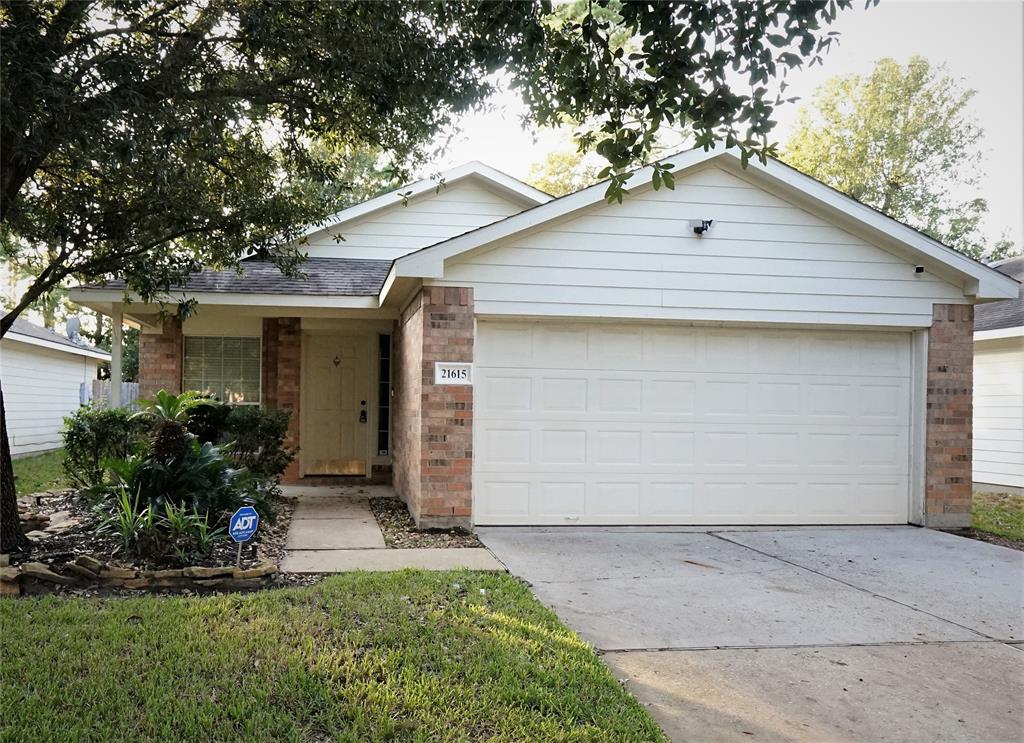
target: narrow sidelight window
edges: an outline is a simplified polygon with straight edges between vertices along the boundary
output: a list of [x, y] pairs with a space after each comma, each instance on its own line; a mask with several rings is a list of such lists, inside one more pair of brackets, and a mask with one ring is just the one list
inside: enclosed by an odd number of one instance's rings
[[379, 339], [378, 407], [378, 456], [387, 456], [390, 451], [390, 418], [391, 358], [391, 336], [382, 334]]

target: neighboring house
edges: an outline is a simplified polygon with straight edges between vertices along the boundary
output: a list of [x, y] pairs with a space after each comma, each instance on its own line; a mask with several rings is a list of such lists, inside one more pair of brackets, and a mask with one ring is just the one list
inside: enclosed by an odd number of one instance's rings
[[650, 167], [633, 174], [624, 204], [606, 203], [603, 183], [556, 200], [479, 163], [446, 172], [444, 188], [428, 180], [386, 195], [348, 209], [308, 235], [307, 279], [285, 278], [264, 262], [245, 260], [245, 273], [204, 271], [168, 298], [198, 298], [199, 313], [184, 322], [159, 320], [158, 306], [124, 302], [123, 283], [73, 290], [72, 300], [141, 325], [140, 374], [143, 393], [160, 388], [206, 389], [238, 404], [260, 403], [293, 411], [290, 442], [301, 447], [290, 480], [333, 475], [390, 477], [419, 524], [798, 524], [915, 523], [941, 527], [968, 525], [971, 495], [971, 368], [974, 303], [1018, 296], [1018, 283], [774, 160], [744, 168], [734, 152], [690, 151], [673, 157], [676, 189], [652, 189]]
[[7, 428], [12, 456], [42, 452], [58, 448], [62, 445], [61, 431], [64, 417], [80, 406], [80, 386], [97, 378], [99, 364], [110, 361], [110, 354], [19, 318], [0, 342], [0, 382], [3, 388]]
[[[976, 310], [974, 336], [974, 423], [973, 478], [976, 489], [1024, 493], [1024, 287], [1018, 298], [979, 306]], [[1024, 257], [1019, 256], [996, 263], [993, 268], [1020, 281], [1024, 281]]]

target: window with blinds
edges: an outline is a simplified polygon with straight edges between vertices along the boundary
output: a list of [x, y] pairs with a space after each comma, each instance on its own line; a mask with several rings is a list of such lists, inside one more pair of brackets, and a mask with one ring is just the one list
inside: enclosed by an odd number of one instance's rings
[[215, 337], [185, 336], [184, 341], [183, 388], [213, 395], [221, 401], [233, 404], [259, 404], [261, 380], [261, 342], [259, 337]]

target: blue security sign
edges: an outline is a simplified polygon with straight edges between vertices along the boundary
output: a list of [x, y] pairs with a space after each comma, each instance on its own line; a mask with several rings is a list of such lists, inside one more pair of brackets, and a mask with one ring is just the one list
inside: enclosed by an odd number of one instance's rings
[[229, 523], [228, 532], [232, 539], [238, 543], [247, 542], [253, 537], [257, 530], [259, 523], [259, 516], [256, 510], [250, 506], [243, 506], [236, 511], [231, 517]]

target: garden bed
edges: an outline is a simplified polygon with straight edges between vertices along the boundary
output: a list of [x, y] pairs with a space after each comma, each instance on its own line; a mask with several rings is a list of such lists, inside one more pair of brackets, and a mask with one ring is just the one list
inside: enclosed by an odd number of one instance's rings
[[[207, 590], [244, 590], [292, 581], [279, 576], [277, 567], [284, 556], [285, 541], [294, 506], [288, 499], [276, 499], [274, 520], [264, 519], [253, 539], [243, 545], [241, 571], [236, 573], [237, 544], [228, 538], [217, 540], [207, 554], [189, 554], [185, 560], [169, 554], [160, 559], [126, 554], [115, 535], [96, 532], [98, 518], [82, 497], [69, 490], [57, 490], [18, 497], [22, 520], [33, 543], [31, 554], [11, 562], [6, 577], [11, 578], [25, 565], [33, 566], [13, 580], [6, 580], [8, 594], [12, 592], [10, 583], [17, 582], [25, 593], [57, 592], [84, 595], [118, 594], [146, 590], [186, 593]], [[56, 573], [56, 578], [46, 577], [44, 569]], [[94, 566], [91, 577], [88, 568], [82, 569], [85, 565]]]
[[414, 521], [405, 503], [398, 498], [376, 497], [368, 500], [371, 509], [381, 529], [387, 548], [478, 548], [483, 546], [475, 535], [463, 529], [417, 529]]

